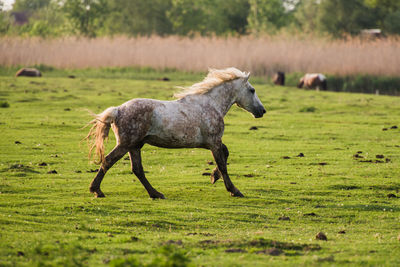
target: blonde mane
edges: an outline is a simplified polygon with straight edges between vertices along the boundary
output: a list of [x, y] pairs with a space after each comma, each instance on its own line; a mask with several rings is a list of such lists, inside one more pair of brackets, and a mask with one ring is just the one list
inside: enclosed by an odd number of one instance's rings
[[180, 92], [174, 94], [174, 97], [180, 99], [188, 95], [204, 94], [208, 92], [213, 88], [226, 82], [234, 80], [240, 78], [244, 78], [248, 76], [248, 73], [243, 72], [233, 67], [223, 69], [211, 69], [210, 67], [208, 74], [202, 82], [196, 83], [189, 87], [181, 87], [183, 90]]

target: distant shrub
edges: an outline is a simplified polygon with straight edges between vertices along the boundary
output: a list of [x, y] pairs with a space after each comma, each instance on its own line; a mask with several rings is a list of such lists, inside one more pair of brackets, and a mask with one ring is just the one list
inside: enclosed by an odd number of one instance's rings
[[6, 101], [0, 101], [0, 107], [2, 108], [6, 108], [10, 107], [10, 104]]
[[376, 93], [387, 95], [400, 95], [400, 77], [381, 76], [363, 75], [351, 75], [347, 76], [328, 76], [327, 79], [328, 86], [328, 90], [333, 91], [354, 92], [375, 94]]
[[47, 21], [39, 20], [40, 21], [35, 21], [32, 25], [32, 26], [29, 32], [29, 35], [34, 36], [47, 37], [51, 35], [52, 34], [51, 30], [52, 31], [51, 27], [48, 23]]
[[38, 69], [43, 72], [50, 71], [54, 71], [56, 68], [52, 66], [44, 64], [37, 64], [33, 66], [34, 68]]

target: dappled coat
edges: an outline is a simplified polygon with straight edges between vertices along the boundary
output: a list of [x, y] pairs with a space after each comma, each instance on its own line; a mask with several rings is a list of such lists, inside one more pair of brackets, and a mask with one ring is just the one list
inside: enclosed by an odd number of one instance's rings
[[317, 73], [310, 74], [308, 73], [301, 78], [297, 86], [298, 88], [302, 88], [303, 86], [308, 89], [327, 90], [327, 83], [326, 78], [323, 74]]

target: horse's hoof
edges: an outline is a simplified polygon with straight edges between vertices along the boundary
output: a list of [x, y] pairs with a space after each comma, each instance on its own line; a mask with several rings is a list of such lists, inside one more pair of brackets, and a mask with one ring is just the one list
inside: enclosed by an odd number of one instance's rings
[[211, 183], [213, 184], [218, 180], [221, 178], [218, 170], [214, 170], [210, 177]]
[[103, 192], [99, 191], [95, 192], [94, 193], [95, 198], [104, 198], [105, 196]]
[[150, 198], [155, 199], [165, 199], [165, 196], [161, 193], [157, 192], [157, 193], [150, 195]]
[[105, 196], [103, 192], [98, 188], [90, 188], [90, 192], [93, 193], [95, 198], [104, 198]]
[[244, 197], [244, 195], [239, 191], [238, 191], [234, 193], [231, 192], [231, 196], [236, 197]]

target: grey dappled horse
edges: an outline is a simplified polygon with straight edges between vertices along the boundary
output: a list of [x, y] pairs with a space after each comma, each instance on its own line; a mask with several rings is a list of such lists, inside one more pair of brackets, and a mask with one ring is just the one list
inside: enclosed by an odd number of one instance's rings
[[[167, 148], [203, 148], [211, 150], [217, 166], [213, 171], [211, 178], [212, 184], [222, 176], [227, 191], [233, 196], [243, 197], [242, 193], [234, 186], [229, 177], [227, 170], [227, 160], [229, 153], [227, 148], [221, 141], [224, 130], [224, 117], [234, 103], [250, 112], [257, 118], [261, 118], [266, 111], [249, 81], [249, 73], [245, 73], [235, 68], [228, 68], [223, 70], [210, 69], [208, 74], [203, 81], [197, 83], [175, 95], [179, 99], [172, 101], [164, 101], [149, 99], [133, 99], [117, 107], [110, 107], [100, 114], [90, 123], [94, 124], [86, 138], [94, 140], [90, 151], [95, 150], [101, 164], [97, 174], [91, 183], [90, 190], [97, 197], [105, 197], [100, 188], [101, 181], [108, 170], [128, 152], [130, 157], [132, 170], [146, 189], [151, 198], [165, 198], [163, 194], [154, 189], [145, 177], [141, 161], [141, 149], [144, 144]], [[117, 143], [112, 151], [104, 158], [104, 139], [108, 137], [110, 126], [113, 129]]]

